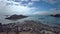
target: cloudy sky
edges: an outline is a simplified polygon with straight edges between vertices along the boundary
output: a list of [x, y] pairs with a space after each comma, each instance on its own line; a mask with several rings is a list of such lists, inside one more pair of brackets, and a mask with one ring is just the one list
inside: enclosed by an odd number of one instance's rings
[[0, 15], [4, 15], [15, 14], [22, 14], [26, 15], [39, 14], [39, 15], [44, 14], [53, 14], [60, 13], [60, 0], [0, 0]]

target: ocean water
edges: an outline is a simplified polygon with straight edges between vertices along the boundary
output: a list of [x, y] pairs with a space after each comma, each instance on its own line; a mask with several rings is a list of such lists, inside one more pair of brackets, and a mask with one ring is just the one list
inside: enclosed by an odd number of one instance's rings
[[44, 24], [46, 24], [52, 26], [60, 26], [60, 17], [54, 17], [46, 15], [29, 15], [29, 17], [23, 19], [15, 20], [10, 20], [4, 19], [7, 17], [5, 16], [0, 16], [0, 23], [6, 24], [10, 23], [14, 23], [18, 22], [23, 23], [24, 20], [30, 20], [39, 21]]

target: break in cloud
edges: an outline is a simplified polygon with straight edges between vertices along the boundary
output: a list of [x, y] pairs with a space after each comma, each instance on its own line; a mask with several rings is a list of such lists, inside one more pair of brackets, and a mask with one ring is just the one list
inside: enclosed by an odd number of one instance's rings
[[55, 15], [56, 14], [60, 14], [60, 9], [52, 8], [50, 8], [49, 11], [38, 11], [32, 14], [44, 15], [48, 15], [53, 14]]
[[49, 11], [38, 11], [32, 14], [44, 15], [56, 14], [60, 14], [60, 10], [55, 8], [50, 8]]
[[[45, 11], [44, 10], [42, 11], [38, 11], [33, 14], [40, 14], [41, 16], [41, 14], [45, 15], [56, 14], [60, 14], [60, 0], [41, 0], [43, 1], [47, 3], [48, 3], [48, 5], [52, 6]], [[45, 5], [44, 4], [44, 6], [45, 6]], [[47, 7], [48, 7], [48, 6], [47, 5]]]

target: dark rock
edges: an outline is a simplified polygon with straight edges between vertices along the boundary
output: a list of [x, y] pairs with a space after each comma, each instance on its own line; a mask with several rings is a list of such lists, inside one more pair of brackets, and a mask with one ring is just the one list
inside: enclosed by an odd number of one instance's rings
[[15, 20], [20, 19], [28, 17], [29, 16], [19, 15], [13, 15], [4, 19]]
[[0, 23], [0, 32], [2, 32], [3, 31], [2, 27], [2, 23]]

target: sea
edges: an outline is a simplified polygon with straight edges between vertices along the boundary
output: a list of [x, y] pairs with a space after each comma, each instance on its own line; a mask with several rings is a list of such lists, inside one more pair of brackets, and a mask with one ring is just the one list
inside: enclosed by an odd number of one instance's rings
[[30, 20], [39, 21], [41, 23], [52, 26], [60, 26], [60, 17], [55, 17], [47, 15], [28, 15], [28, 17], [26, 18], [15, 20], [10, 20], [4, 19], [7, 17], [3, 15], [1, 15], [0, 18], [0, 23], [4, 24], [13, 23], [18, 23], [16, 22], [25, 23], [22, 21], [26, 20]]

